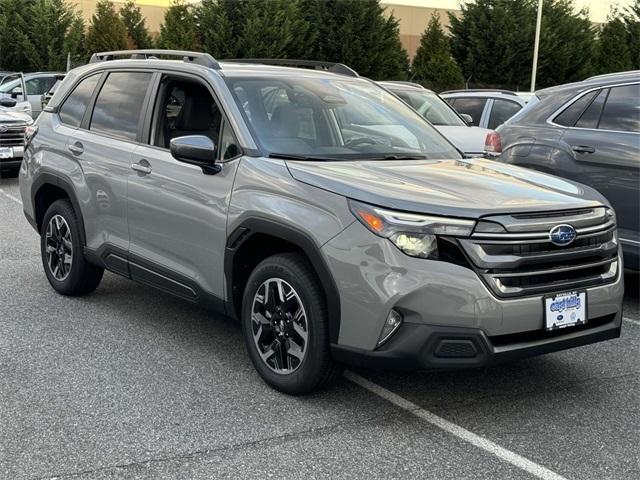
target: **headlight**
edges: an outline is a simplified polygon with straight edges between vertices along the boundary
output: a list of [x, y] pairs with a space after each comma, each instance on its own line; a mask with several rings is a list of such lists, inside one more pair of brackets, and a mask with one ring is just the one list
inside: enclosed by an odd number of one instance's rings
[[416, 257], [434, 259], [438, 257], [437, 235], [464, 237], [470, 236], [476, 221], [464, 219], [441, 217], [393, 211], [350, 200], [349, 205], [352, 212], [361, 223], [376, 235], [389, 239], [402, 251], [408, 255]]

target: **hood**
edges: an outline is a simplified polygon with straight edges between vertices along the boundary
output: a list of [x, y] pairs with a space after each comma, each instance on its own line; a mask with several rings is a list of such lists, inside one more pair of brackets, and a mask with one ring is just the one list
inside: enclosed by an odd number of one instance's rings
[[484, 150], [486, 135], [492, 130], [473, 126], [457, 126], [435, 125], [433, 126], [460, 150], [465, 153], [482, 154]]
[[33, 121], [29, 114], [23, 112], [11, 110], [4, 108], [0, 107], [0, 123], [19, 123], [23, 122], [25, 123]]
[[491, 214], [577, 209], [607, 204], [603, 197], [591, 188], [553, 176], [526, 169], [481, 158], [459, 160], [369, 161], [337, 161], [327, 162], [305, 161], [286, 161], [293, 177], [299, 181], [360, 201], [401, 211], [472, 218], [477, 218]]

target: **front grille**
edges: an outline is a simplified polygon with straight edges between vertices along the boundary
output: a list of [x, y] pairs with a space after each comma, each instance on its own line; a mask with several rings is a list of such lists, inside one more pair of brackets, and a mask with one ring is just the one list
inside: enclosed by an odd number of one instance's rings
[[[484, 219], [502, 225], [505, 231], [498, 233], [475, 233], [468, 239], [460, 239], [460, 244], [478, 274], [497, 297], [515, 297], [578, 289], [613, 282], [618, 276], [618, 246], [615, 223], [611, 213], [603, 207], [596, 208], [546, 214], [502, 216]], [[576, 239], [568, 246], [558, 246], [552, 243], [549, 237], [550, 229], [559, 224], [573, 225], [577, 233]]]
[[26, 125], [0, 124], [0, 126], [8, 127], [8, 130], [4, 131], [0, 131], [0, 147], [9, 147], [24, 146], [24, 137]]

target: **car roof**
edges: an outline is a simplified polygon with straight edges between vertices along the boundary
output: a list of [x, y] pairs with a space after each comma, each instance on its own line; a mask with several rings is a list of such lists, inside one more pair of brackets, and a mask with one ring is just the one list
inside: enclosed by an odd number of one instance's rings
[[498, 98], [511, 100], [524, 105], [526, 102], [527, 97], [520, 95], [516, 92], [504, 90], [505, 91], [497, 90], [481, 90], [483, 89], [475, 90], [471, 89], [469, 90], [458, 90], [441, 92], [440, 96], [447, 98], [465, 98], [469, 97], [484, 98]]
[[402, 81], [378, 81], [377, 84], [381, 86], [390, 90], [405, 91], [414, 91], [421, 92], [436, 93], [434, 91], [426, 88], [421, 85], [415, 83]]

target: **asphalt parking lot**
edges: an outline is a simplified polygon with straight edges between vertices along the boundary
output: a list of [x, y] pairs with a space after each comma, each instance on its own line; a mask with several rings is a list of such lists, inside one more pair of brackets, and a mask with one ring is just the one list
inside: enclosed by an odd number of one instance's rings
[[85, 479], [140, 478], [297, 478], [570, 479], [640, 479], [640, 322], [638, 274], [626, 273], [627, 291], [622, 338], [615, 340], [483, 370], [452, 372], [388, 373], [361, 371], [350, 372], [330, 391], [303, 398], [286, 397], [265, 386], [244, 354], [239, 324], [109, 273], [95, 293], [85, 298], [66, 298], [54, 293], [42, 272], [37, 236], [23, 217], [16, 179], [1, 179], [0, 184], [0, 450], [0, 477], [8, 479], [34, 478]]

